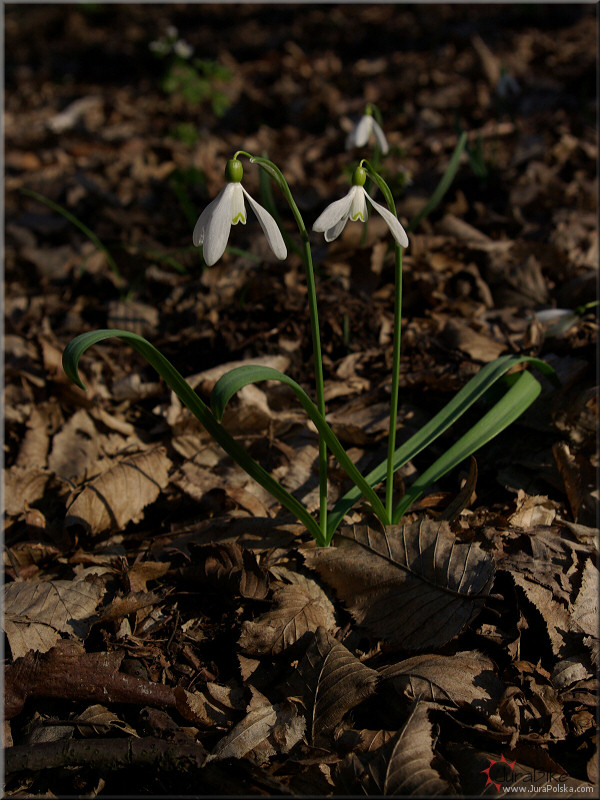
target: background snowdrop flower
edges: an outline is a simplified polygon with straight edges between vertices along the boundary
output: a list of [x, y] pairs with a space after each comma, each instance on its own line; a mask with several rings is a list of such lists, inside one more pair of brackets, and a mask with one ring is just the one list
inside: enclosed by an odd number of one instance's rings
[[389, 150], [389, 146], [384, 133], [380, 125], [374, 118], [370, 110], [368, 108], [367, 111], [349, 134], [346, 140], [346, 149], [350, 149], [354, 147], [363, 147], [368, 141], [372, 132], [383, 155], [387, 154]]
[[287, 250], [281, 233], [275, 221], [268, 211], [255, 201], [242, 186], [243, 168], [241, 162], [234, 158], [227, 162], [225, 174], [228, 183], [215, 199], [204, 209], [195, 226], [193, 233], [193, 245], [198, 246], [203, 245], [203, 257], [208, 267], [214, 265], [222, 255], [226, 247], [231, 227], [239, 222], [246, 224], [246, 213], [244, 199], [246, 197], [260, 224], [270, 246], [275, 255], [281, 260], [286, 258]]
[[373, 200], [364, 189], [367, 175], [366, 170], [360, 166], [355, 170], [352, 181], [353, 185], [345, 197], [329, 205], [318, 218], [313, 225], [313, 230], [317, 232], [323, 232], [326, 241], [333, 241], [341, 234], [348, 220], [365, 222], [368, 216], [367, 200], [384, 219], [394, 238], [401, 247], [408, 247], [409, 242], [406, 232], [396, 217], [386, 208]]
[[180, 39], [175, 42], [173, 46], [173, 50], [175, 54], [179, 57], [183, 59], [187, 59], [191, 57], [194, 51], [192, 46], [188, 44], [185, 40]]

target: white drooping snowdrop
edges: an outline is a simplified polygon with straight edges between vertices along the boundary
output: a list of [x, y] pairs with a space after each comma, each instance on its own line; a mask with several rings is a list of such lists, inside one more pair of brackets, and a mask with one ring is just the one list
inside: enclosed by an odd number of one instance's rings
[[389, 146], [385, 135], [382, 128], [373, 116], [368, 107], [366, 112], [348, 135], [346, 141], [346, 149], [350, 149], [354, 147], [362, 147], [366, 145], [372, 132], [374, 135], [377, 143], [383, 155], [387, 154], [389, 150]]
[[383, 218], [397, 243], [403, 247], [408, 247], [409, 242], [406, 232], [396, 217], [386, 208], [373, 200], [364, 188], [368, 172], [359, 165], [354, 172], [352, 181], [353, 185], [345, 197], [330, 204], [317, 219], [313, 225], [313, 231], [324, 233], [325, 240], [329, 242], [337, 238], [342, 232], [348, 220], [366, 222], [368, 216], [367, 199], [372, 206]]
[[277, 223], [268, 211], [253, 199], [241, 184], [243, 169], [241, 162], [235, 158], [228, 161], [225, 171], [227, 184], [210, 204], [204, 209], [195, 226], [193, 233], [193, 245], [198, 246], [202, 245], [204, 262], [209, 266], [214, 265], [225, 251], [230, 232], [231, 226], [239, 223], [246, 224], [246, 213], [244, 197], [247, 199], [258, 220], [270, 246], [276, 257], [283, 261], [287, 255], [287, 249]]

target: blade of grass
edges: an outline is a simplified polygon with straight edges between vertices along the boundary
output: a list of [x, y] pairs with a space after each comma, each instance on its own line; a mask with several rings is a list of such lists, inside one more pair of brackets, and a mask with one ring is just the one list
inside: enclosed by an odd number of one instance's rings
[[48, 198], [32, 190], [26, 189], [21, 189], [22, 193], [35, 199], [60, 214], [81, 230], [93, 243], [97, 248], [103, 252], [112, 271], [121, 284], [125, 283], [117, 265], [109, 251], [93, 231], [66, 209]]
[[460, 137], [452, 155], [447, 168], [438, 185], [428, 201], [418, 214], [414, 218], [406, 228], [407, 232], [413, 231], [423, 219], [425, 219], [437, 206], [449, 188], [458, 170], [462, 153], [465, 148], [467, 141], [467, 133], [463, 132]]

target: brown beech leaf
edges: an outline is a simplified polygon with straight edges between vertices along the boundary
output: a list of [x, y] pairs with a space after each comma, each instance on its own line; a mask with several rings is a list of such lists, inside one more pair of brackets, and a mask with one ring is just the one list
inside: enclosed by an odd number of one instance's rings
[[585, 566], [582, 577], [581, 587], [573, 605], [571, 613], [571, 629], [592, 636], [598, 637], [598, 606], [599, 576], [598, 567], [592, 561], [588, 561]]
[[252, 710], [224, 737], [220, 740], [207, 760], [231, 758], [241, 758], [250, 753], [255, 761], [262, 764], [270, 757], [279, 753], [287, 754], [296, 743], [302, 739], [306, 723], [303, 717], [299, 715], [296, 707], [290, 700], [273, 705], [266, 705]]
[[239, 711], [244, 708], [241, 692], [237, 686], [229, 686], [208, 682], [196, 691], [192, 692], [185, 690], [181, 687], [175, 687], [174, 694], [177, 709], [182, 716], [196, 725], [204, 729], [222, 729], [230, 726], [235, 718], [239, 716]]
[[519, 572], [514, 571], [510, 573], [515, 584], [522, 590], [529, 601], [537, 608], [543, 619], [546, 627], [546, 631], [554, 654], [559, 655], [565, 646], [565, 633], [569, 630], [570, 616], [566, 607], [561, 603], [556, 601], [551, 590], [536, 583], [534, 578], [525, 575]]
[[328, 742], [331, 735], [346, 713], [372, 694], [378, 679], [377, 672], [361, 663], [344, 645], [340, 643], [321, 626], [315, 633], [312, 641], [298, 667], [297, 674], [294, 678], [302, 683], [301, 693], [307, 716], [307, 735], [309, 743], [316, 745]]
[[413, 524], [390, 526], [385, 530], [358, 525], [344, 527], [334, 540], [335, 546], [305, 551], [307, 561], [337, 593], [357, 622], [375, 636], [382, 637], [394, 646], [415, 650], [443, 645], [459, 634], [476, 614], [488, 596], [494, 575], [494, 561], [477, 543], [457, 544], [447, 522], [436, 522], [423, 519]]
[[92, 536], [110, 530], [120, 530], [130, 522], [139, 520], [145, 507], [156, 500], [161, 490], [167, 486], [169, 469], [171, 465], [164, 448], [157, 448], [153, 451], [137, 454], [119, 462], [85, 486], [82, 492], [78, 494], [68, 507], [65, 526], [82, 525]]
[[5, 512], [11, 516], [17, 516], [25, 512], [27, 506], [36, 502], [43, 497], [48, 484], [52, 479], [52, 473], [36, 467], [28, 468], [13, 465], [10, 469], [4, 470], [3, 478], [4, 488], [4, 504]]
[[40, 652], [46, 652], [58, 642], [64, 632], [72, 636], [85, 637], [89, 625], [85, 621], [94, 611], [104, 593], [104, 587], [83, 580], [75, 581], [58, 580], [38, 582], [18, 582], [6, 584], [4, 594], [4, 611], [3, 624], [14, 659], [21, 657], [29, 650]]
[[53, 437], [52, 447], [48, 460], [48, 465], [51, 471], [62, 478], [73, 481], [84, 475], [96, 461], [99, 451], [99, 440], [98, 433], [93, 421], [85, 410], [81, 409], [74, 414], [63, 426], [61, 430]]
[[454, 787], [441, 777], [437, 770], [432, 765], [434, 758], [432, 724], [429, 719], [429, 704], [417, 701], [413, 706], [409, 718], [395, 738], [380, 750], [380, 754], [368, 764], [368, 770], [381, 794], [388, 795], [429, 797], [444, 794], [456, 794]]
[[497, 703], [503, 691], [503, 685], [496, 675], [495, 666], [491, 659], [479, 652], [461, 652], [448, 656], [432, 654], [422, 654], [393, 665], [382, 668], [380, 674], [385, 686], [389, 684], [399, 694], [411, 701], [420, 697], [424, 701], [457, 708], [468, 706], [488, 714], [494, 711]]
[[298, 576], [298, 582], [276, 588], [273, 593], [273, 608], [263, 614], [254, 621], [243, 622], [239, 644], [242, 651], [247, 655], [277, 655], [293, 645], [308, 632], [314, 632], [321, 626], [328, 630], [335, 626], [333, 606], [323, 591], [313, 580]]

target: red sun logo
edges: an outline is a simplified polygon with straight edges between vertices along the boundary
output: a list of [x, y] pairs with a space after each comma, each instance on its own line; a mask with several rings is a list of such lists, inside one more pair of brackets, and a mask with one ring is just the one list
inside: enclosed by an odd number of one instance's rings
[[516, 760], [511, 763], [506, 760], [502, 753], [500, 760], [496, 760], [488, 758], [489, 764], [487, 768], [481, 771], [484, 774], [486, 774], [487, 778], [485, 786], [491, 783], [496, 787], [497, 791], [500, 791], [500, 784], [494, 780], [490, 776], [490, 771], [492, 767], [496, 764], [501, 763], [506, 764], [513, 771]]

